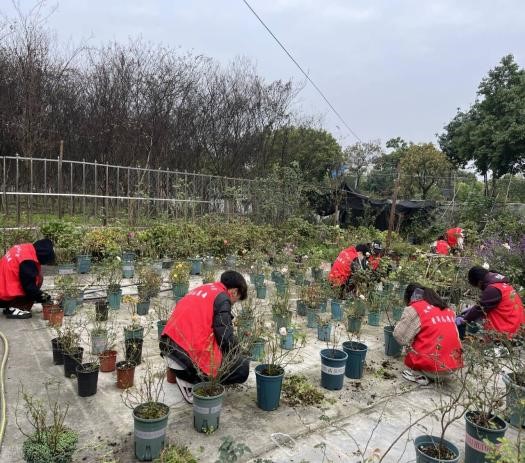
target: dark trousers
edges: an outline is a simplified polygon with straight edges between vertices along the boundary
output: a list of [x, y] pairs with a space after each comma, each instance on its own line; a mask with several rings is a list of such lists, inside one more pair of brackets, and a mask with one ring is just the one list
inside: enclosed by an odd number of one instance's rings
[[7, 309], [11, 307], [18, 308], [22, 310], [30, 310], [35, 301], [32, 299], [25, 297], [19, 297], [14, 299], [6, 301], [4, 300], [0, 300], [0, 309]]

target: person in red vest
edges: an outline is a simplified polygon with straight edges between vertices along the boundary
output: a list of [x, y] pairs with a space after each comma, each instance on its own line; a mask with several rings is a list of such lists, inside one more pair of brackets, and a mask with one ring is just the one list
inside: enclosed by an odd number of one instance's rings
[[[193, 403], [192, 390], [193, 385], [210, 377], [222, 376], [219, 381], [223, 384], [235, 384], [244, 383], [249, 375], [249, 360], [242, 357], [236, 348], [238, 345], [234, 335], [232, 308], [233, 303], [247, 298], [247, 285], [243, 276], [238, 272], [230, 270], [222, 274], [219, 282], [202, 285], [192, 290], [177, 303], [167, 324], [162, 332], [160, 344], [161, 354], [166, 360], [175, 375], [177, 384], [185, 400], [189, 403]], [[227, 361], [227, 366], [222, 365], [223, 360]]]
[[51, 296], [41, 291], [43, 280], [41, 265], [53, 263], [55, 257], [52, 240], [44, 239], [32, 243], [18, 244], [9, 249], [0, 261], [0, 306], [7, 318], [22, 319], [32, 318], [31, 310], [22, 310], [18, 307], [30, 307], [36, 302], [44, 303], [51, 301]]
[[359, 244], [356, 246], [351, 246], [341, 251], [334, 263], [328, 276], [329, 282], [335, 287], [341, 287], [342, 294], [346, 291], [351, 291], [351, 274], [361, 269], [366, 269], [368, 265], [367, 258], [370, 254], [368, 246], [365, 244]]
[[404, 310], [401, 319], [396, 325], [393, 335], [400, 344], [409, 348], [404, 362], [409, 369], [403, 371], [402, 375], [405, 379], [424, 385], [428, 384], [430, 380], [449, 375], [463, 366], [462, 353], [462, 347], [456, 324], [454, 311], [446, 307], [444, 302], [434, 290], [422, 286], [416, 283], [410, 283], [405, 290], [404, 299], [407, 306]]
[[451, 247], [452, 252], [456, 253], [463, 250], [464, 240], [464, 232], [462, 228], [456, 227], [457, 228], [452, 228], [446, 231], [445, 236], [447, 243]]
[[432, 252], [442, 255], [449, 255], [451, 249], [444, 236], [442, 235], [431, 245]]
[[479, 304], [468, 309], [462, 313], [459, 318], [458, 324], [466, 322], [473, 322], [484, 319], [484, 331], [494, 331], [502, 334], [511, 339], [525, 324], [525, 315], [523, 303], [518, 293], [509, 283], [507, 278], [502, 274], [491, 272], [487, 269], [480, 266], [474, 266], [469, 271], [468, 276], [468, 280], [471, 285], [482, 290], [479, 302]]

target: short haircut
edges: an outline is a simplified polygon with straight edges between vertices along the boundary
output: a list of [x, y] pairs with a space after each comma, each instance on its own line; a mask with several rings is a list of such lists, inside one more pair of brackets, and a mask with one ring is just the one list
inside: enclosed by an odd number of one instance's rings
[[224, 272], [221, 276], [220, 281], [227, 289], [238, 289], [240, 297], [240, 300], [245, 300], [247, 296], [248, 290], [247, 284], [242, 274], [236, 271], [229, 270]]
[[370, 248], [365, 244], [358, 244], [355, 249], [357, 249], [355, 250], [364, 254], [368, 253], [370, 252]]
[[477, 287], [479, 283], [483, 281], [485, 277], [489, 272], [490, 271], [480, 266], [474, 266], [469, 270], [468, 275], [468, 280], [470, 284], [471, 285]]

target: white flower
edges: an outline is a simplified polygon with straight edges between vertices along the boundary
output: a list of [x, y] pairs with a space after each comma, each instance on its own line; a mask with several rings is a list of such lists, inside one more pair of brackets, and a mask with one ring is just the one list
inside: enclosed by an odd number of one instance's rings
[[487, 262], [484, 262], [482, 266], [484, 269], [489, 270], [490, 266]]
[[403, 268], [400, 264], [398, 267], [398, 270], [401, 270]]
[[270, 329], [272, 328], [272, 323], [268, 321], [267, 320], [264, 324], [265, 328]]
[[286, 274], [288, 272], [288, 268], [287, 267], [283, 267], [281, 270], [281, 273]]
[[359, 297], [359, 299], [364, 300], [365, 300], [365, 296], [362, 294], [360, 294]]
[[501, 245], [508, 250], [510, 250], [510, 245], [508, 243], [505, 243]]
[[120, 256], [116, 256], [116, 259], [119, 261], [121, 261], [121, 257]]
[[279, 334], [282, 336], [286, 336], [287, 335], [287, 331], [286, 327], [281, 327], [279, 330]]

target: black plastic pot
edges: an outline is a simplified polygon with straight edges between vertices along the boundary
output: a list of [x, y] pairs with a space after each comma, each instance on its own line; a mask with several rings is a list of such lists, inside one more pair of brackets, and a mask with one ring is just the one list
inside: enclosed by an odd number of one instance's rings
[[126, 361], [134, 363], [135, 365], [139, 365], [142, 360], [142, 355], [143, 339], [126, 339], [125, 342], [126, 357]]
[[72, 376], [76, 376], [76, 367], [82, 363], [83, 353], [84, 350], [81, 346], [76, 348], [69, 351], [63, 351], [64, 365], [64, 373], [65, 377], [69, 378]]
[[97, 363], [84, 363], [76, 367], [76, 373], [78, 381], [78, 395], [81, 397], [87, 397], [96, 394], [97, 388], [99, 368]]
[[465, 463], [484, 463], [486, 454], [490, 449], [486, 441], [494, 444], [498, 444], [498, 439], [504, 437], [506, 431], [508, 426], [504, 420], [497, 416], [491, 416], [492, 429], [482, 427], [475, 424], [472, 420], [478, 412], [468, 411], [465, 416], [466, 424], [465, 453]]
[[100, 301], [96, 301], [96, 321], [107, 321], [108, 319], [108, 306], [107, 301], [103, 300], [98, 300]]
[[64, 360], [62, 348], [58, 338], [55, 338], [51, 340], [52, 345], [53, 361], [55, 365], [62, 365], [64, 364]]

